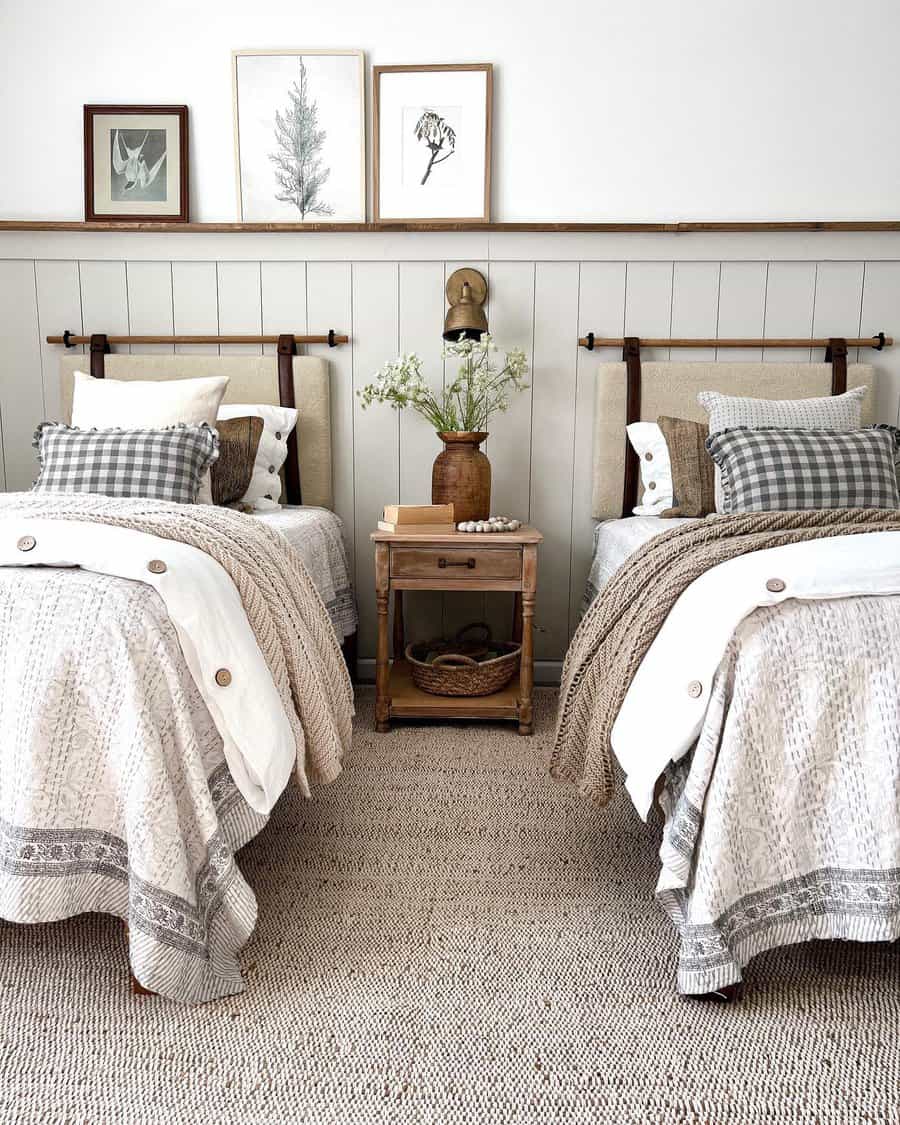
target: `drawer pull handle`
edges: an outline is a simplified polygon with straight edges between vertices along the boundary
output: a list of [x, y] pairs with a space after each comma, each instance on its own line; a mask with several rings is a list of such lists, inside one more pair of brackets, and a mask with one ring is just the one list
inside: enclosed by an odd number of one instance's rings
[[453, 561], [448, 561], [445, 557], [440, 557], [438, 561], [438, 568], [443, 569], [449, 567], [464, 566], [470, 569], [475, 569], [476, 563], [475, 558], [471, 557], [465, 560]]

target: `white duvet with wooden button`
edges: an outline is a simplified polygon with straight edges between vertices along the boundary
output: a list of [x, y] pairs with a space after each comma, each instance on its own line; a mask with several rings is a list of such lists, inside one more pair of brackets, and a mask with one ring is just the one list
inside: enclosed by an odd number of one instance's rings
[[200, 1001], [242, 988], [236, 957], [255, 922], [255, 899], [235, 864], [234, 853], [259, 830], [292, 773], [308, 792], [308, 782], [335, 777], [349, 736], [353, 697], [333, 625], [297, 551], [255, 517], [209, 507], [86, 496], [50, 498], [11, 494], [0, 497], [0, 917], [17, 922], [45, 922], [87, 911], [113, 912], [128, 921], [131, 967], [142, 985], [175, 998]]
[[[685, 993], [710, 993], [741, 980], [743, 967], [758, 953], [782, 945], [819, 938], [884, 941], [900, 939], [900, 691], [900, 532], [889, 531], [824, 538], [754, 551], [711, 567], [691, 582], [670, 609], [635, 672], [612, 727], [610, 743], [637, 811], [645, 819], [657, 794], [665, 816], [657, 897], [676, 925], [680, 936], [678, 987]], [[619, 569], [638, 564], [641, 551], [678, 526], [704, 521], [636, 517], [600, 523], [586, 603], [600, 596]]]

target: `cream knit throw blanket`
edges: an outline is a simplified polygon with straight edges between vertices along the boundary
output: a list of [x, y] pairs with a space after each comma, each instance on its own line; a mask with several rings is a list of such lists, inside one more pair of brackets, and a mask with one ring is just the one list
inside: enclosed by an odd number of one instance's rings
[[610, 800], [613, 788], [610, 736], [616, 717], [638, 667], [678, 597], [690, 583], [717, 564], [746, 553], [805, 540], [880, 531], [900, 531], [900, 513], [893, 510], [847, 509], [799, 512], [747, 513], [712, 517], [678, 527], [651, 540], [622, 565], [599, 594], [583, 618], [568, 651], [563, 670], [556, 737], [551, 766], [552, 776], [573, 782], [586, 797], [603, 806]]
[[241, 513], [209, 505], [184, 505], [152, 500], [117, 499], [85, 494], [48, 495], [20, 494], [0, 499], [0, 520], [7, 517], [70, 520], [92, 522], [136, 530], [198, 548], [220, 564], [234, 582], [255, 637], [278, 690], [293, 731], [298, 753], [298, 774], [302, 779], [304, 762], [310, 779], [327, 783], [339, 776], [343, 754], [350, 746], [353, 709], [353, 692], [346, 666], [325, 607], [298, 554], [275, 531]]

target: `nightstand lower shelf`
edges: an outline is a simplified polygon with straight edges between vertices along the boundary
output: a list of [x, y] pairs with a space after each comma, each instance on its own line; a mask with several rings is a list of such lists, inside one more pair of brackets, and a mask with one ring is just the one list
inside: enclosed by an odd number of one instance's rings
[[404, 658], [392, 662], [389, 682], [390, 718], [428, 718], [519, 719], [520, 684], [518, 675], [503, 689], [490, 695], [477, 697], [456, 697], [432, 695], [421, 690], [413, 683], [408, 662]]

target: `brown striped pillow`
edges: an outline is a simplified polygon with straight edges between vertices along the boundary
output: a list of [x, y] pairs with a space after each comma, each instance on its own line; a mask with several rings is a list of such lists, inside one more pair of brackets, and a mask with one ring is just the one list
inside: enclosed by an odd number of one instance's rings
[[247, 416], [226, 420], [218, 419], [215, 426], [219, 436], [219, 457], [213, 466], [211, 476], [213, 503], [219, 507], [234, 504], [242, 498], [249, 488], [257, 452], [264, 425], [263, 418]]
[[715, 496], [715, 464], [706, 447], [709, 430], [708, 425], [683, 419], [661, 416], [656, 419], [665, 439], [669, 454], [672, 476], [673, 506], [660, 512], [661, 518], [688, 517], [702, 517], [716, 511]]

